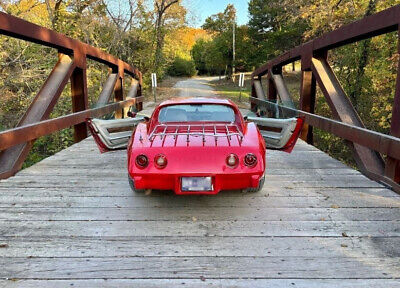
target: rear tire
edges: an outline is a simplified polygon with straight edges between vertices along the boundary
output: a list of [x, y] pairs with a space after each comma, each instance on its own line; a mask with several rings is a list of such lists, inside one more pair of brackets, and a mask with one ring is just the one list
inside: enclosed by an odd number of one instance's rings
[[260, 178], [258, 186], [255, 188], [249, 188], [248, 187], [247, 192], [251, 193], [255, 193], [261, 191], [264, 185], [265, 181], [265, 174]]
[[143, 193], [146, 191], [143, 189], [136, 189], [135, 186], [134, 181], [128, 174], [128, 180], [131, 190], [135, 193]]

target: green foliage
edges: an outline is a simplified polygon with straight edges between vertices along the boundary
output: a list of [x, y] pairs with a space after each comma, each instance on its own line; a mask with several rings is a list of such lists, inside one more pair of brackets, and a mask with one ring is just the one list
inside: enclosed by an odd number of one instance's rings
[[235, 22], [236, 15], [236, 11], [235, 7], [231, 4], [228, 4], [223, 13], [219, 13], [209, 16], [211, 17], [206, 18], [205, 22], [202, 26], [202, 28], [208, 31], [212, 32], [221, 33], [226, 32], [232, 29], [232, 26]]
[[200, 75], [205, 74], [207, 74], [208, 70], [206, 66], [206, 59], [208, 52], [207, 53], [208, 47], [208, 42], [205, 40], [201, 38], [201, 39], [197, 40], [192, 49], [191, 53], [193, 60], [195, 64], [195, 67]]
[[181, 76], [191, 77], [195, 75], [196, 73], [195, 64], [193, 60], [189, 59], [185, 59], [180, 57], [176, 57], [173, 62], [172, 62], [168, 68], [167, 73], [171, 76], [176, 76], [180, 77]]
[[284, 1], [280, 0], [272, 0], [268, 1], [260, 0], [251, 0], [249, 3], [249, 36], [251, 40], [250, 51], [251, 56], [249, 60], [249, 65], [258, 66], [286, 51], [298, 45], [302, 42], [303, 33], [308, 29], [307, 21], [303, 19], [295, 17], [299, 12], [299, 7], [293, 3], [290, 5]]

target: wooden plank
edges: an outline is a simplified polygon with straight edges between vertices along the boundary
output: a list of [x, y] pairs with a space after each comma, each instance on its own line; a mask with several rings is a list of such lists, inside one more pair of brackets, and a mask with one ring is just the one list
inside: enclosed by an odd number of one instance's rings
[[[172, 192], [158, 191], [154, 191], [149, 195], [145, 195], [138, 193], [132, 193], [130, 187], [110, 187], [107, 189], [87, 189], [77, 186], [65, 187], [67, 188], [53, 187], [41, 187], [37, 188], [33, 187], [0, 187], [0, 194], [7, 196], [14, 196], [23, 197], [27, 196], [46, 197], [50, 196], [57, 197], [106, 197], [110, 196], [115, 197], [175, 197]], [[288, 187], [271, 187], [256, 193], [240, 193], [240, 191], [224, 191], [219, 194], [217, 198], [223, 198], [227, 196], [232, 197], [267, 197], [271, 196], [276, 197], [319, 197], [324, 196], [335, 197], [339, 195], [350, 197], [354, 194], [367, 197], [369, 195], [390, 198], [400, 198], [399, 195], [385, 188], [314, 188], [308, 188], [300, 187], [295, 189]]]
[[234, 207], [222, 207], [210, 210], [210, 207], [196, 207], [196, 210], [191, 207], [170, 208], [158, 207], [157, 209], [141, 208], [119, 208], [115, 207], [109, 208], [100, 207], [88, 208], [74, 208], [70, 207], [62, 208], [26, 208], [12, 207], [10, 208], [0, 208], [0, 220], [31, 221], [74, 221], [78, 220], [87, 221], [99, 221], [103, 220], [122, 221], [192, 221], [193, 219], [201, 221], [226, 221], [230, 220], [235, 221], [338, 221], [388, 221], [399, 220], [400, 213], [400, 209], [386, 208], [374, 208], [372, 213], [370, 208], [270, 208], [266, 209], [260, 208]]
[[32, 237], [26, 238], [0, 237], [1, 243], [7, 243], [9, 247], [0, 249], [0, 257], [13, 257], [17, 258], [32, 257], [80, 258], [97, 257], [157, 257], [161, 256], [168, 257], [199, 257], [203, 256], [212, 257], [241, 257], [245, 256], [258, 257], [270, 256], [275, 257], [316, 257], [329, 257], [352, 256], [356, 258], [385, 257], [398, 257], [400, 253], [399, 238], [371, 237], [280, 237], [99, 237], [93, 238], [59, 237]]
[[339, 287], [344, 288], [363, 288], [368, 287], [381, 288], [385, 288], [389, 287], [394, 288], [400, 287], [400, 280], [394, 279], [298, 279], [225, 279], [221, 278], [217, 279], [208, 279], [203, 277], [198, 279], [90, 279], [50, 280], [0, 280], [0, 286], [12, 288], [17, 287], [35, 288], [39, 287], [44, 288], [72, 287], [79, 288], [102, 288], [106, 287], [113, 288], [129, 288], [133, 287], [138, 288], [175, 288], [180, 287], [201, 288], [205, 287], [234, 288], [280, 288], [284, 287], [311, 288], [335, 288]]
[[[316, 207], [325, 208], [331, 208], [332, 206], [344, 208], [360, 207], [369, 208], [400, 208], [400, 201], [395, 198], [376, 197], [372, 196], [366, 197], [362, 195], [353, 197], [339, 196], [332, 198], [328, 196], [312, 197], [308, 198], [304, 197], [276, 197], [272, 196], [264, 197], [251, 197], [250, 193], [245, 197], [212, 197], [196, 196], [182, 197], [176, 196], [171, 193], [171, 197], [61, 197], [34, 197], [29, 196], [25, 197], [16, 197], [0, 195], [0, 208], [14, 207], [59, 208], [67, 207], [78, 208], [100, 207], [104, 208], [108, 207], [127, 208], [147, 208], [174, 207], [178, 208], [187, 207], [224, 207], [237, 208], [242, 207], [263, 208], [312, 208]], [[395, 209], [394, 212], [399, 212], [399, 209]]]
[[350, 237], [368, 236], [373, 237], [400, 237], [400, 221], [278, 221], [242, 221], [230, 220], [228, 221], [98, 221], [94, 222], [90, 221], [2, 221], [0, 227], [0, 235], [18, 237], [39, 237], [43, 236], [60, 237], [119, 237], [142, 236], [153, 237], [176, 236], [218, 236], [243, 237], [247, 236], [274, 237], [314, 237], [318, 236], [333, 237], [340, 237], [344, 232]]
[[340, 278], [358, 279], [381, 278], [390, 279], [400, 277], [399, 257], [387, 258], [356, 258], [350, 257], [322, 258], [309, 257], [305, 258], [291, 257], [148, 257], [145, 262], [143, 257], [129, 257], [113, 258], [103, 257], [100, 258], [0, 258], [0, 266], [4, 268], [0, 270], [0, 277], [3, 278], [13, 274], [15, 278], [56, 279], [71, 279], [104, 278], [108, 279], [131, 278], [149, 279], [156, 278], [191, 278], [198, 279], [203, 276], [207, 279], [232, 278], [300, 278], [304, 279], [319, 278], [335, 279]]

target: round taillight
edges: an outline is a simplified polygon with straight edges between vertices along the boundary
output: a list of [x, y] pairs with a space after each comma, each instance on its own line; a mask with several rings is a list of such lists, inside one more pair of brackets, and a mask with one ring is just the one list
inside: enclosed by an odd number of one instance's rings
[[136, 164], [139, 168], [143, 168], [147, 167], [147, 166], [149, 162], [147, 156], [143, 154], [141, 154], [136, 157]]
[[228, 155], [226, 159], [226, 164], [230, 167], [236, 167], [238, 165], [239, 161], [238, 156], [232, 153]]
[[250, 153], [248, 153], [244, 158], [244, 162], [246, 166], [253, 167], [257, 164], [257, 158], [254, 154]]
[[155, 164], [156, 167], [161, 169], [166, 167], [167, 163], [167, 159], [165, 155], [159, 154], [157, 155], [156, 155], [154, 160]]

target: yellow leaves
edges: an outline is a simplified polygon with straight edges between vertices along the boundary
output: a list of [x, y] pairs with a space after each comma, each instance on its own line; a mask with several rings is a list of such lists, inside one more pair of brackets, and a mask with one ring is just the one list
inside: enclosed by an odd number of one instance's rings
[[183, 27], [173, 31], [166, 35], [165, 42], [164, 52], [167, 58], [174, 58], [178, 56], [185, 59], [190, 59], [190, 52], [193, 46], [198, 39], [207, 39], [211, 37], [205, 30], [196, 28], [187, 27]]
[[9, 13], [18, 17], [34, 23], [40, 25], [48, 27], [50, 22], [49, 21], [49, 16], [47, 8], [45, 3], [37, 0], [21, 0], [8, 5], [7, 9]]

